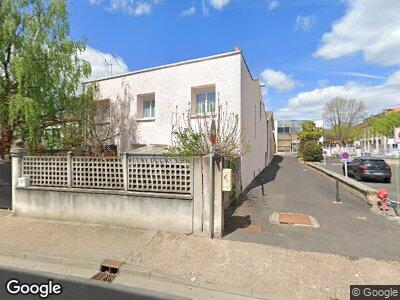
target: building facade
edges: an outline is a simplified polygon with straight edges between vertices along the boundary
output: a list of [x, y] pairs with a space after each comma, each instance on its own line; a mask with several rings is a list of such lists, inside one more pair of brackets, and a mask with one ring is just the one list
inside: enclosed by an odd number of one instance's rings
[[[298, 133], [301, 131], [303, 123], [311, 120], [275, 120], [276, 136], [275, 134], [276, 139], [275, 143], [276, 143], [276, 152], [285, 152], [290, 153], [297, 152], [300, 142], [298, 138]], [[321, 120], [314, 121], [317, 127], [319, 128], [323, 127], [323, 121]]]
[[210, 119], [215, 115], [217, 106], [225, 107], [228, 114], [232, 113], [238, 116], [240, 125], [239, 131], [244, 137], [249, 150], [241, 159], [242, 173], [242, 187], [246, 187], [257, 174], [271, 161], [272, 157], [268, 154], [271, 147], [267, 133], [268, 124], [259, 80], [252, 77], [241, 50], [237, 48], [234, 51], [212, 56], [146, 69], [92, 81], [86, 82], [85, 85], [94, 82], [98, 84], [100, 98], [115, 102], [119, 98], [128, 96], [130, 100], [131, 110], [137, 122], [136, 135], [136, 143], [148, 145], [172, 145], [173, 115], [190, 111], [190, 119], [194, 126], [201, 119]]
[[[400, 113], [400, 108], [395, 108], [384, 110], [383, 112], [376, 115], [373, 115], [365, 119], [360, 126], [364, 129], [362, 129], [361, 137], [354, 142], [354, 146], [361, 152], [365, 152], [370, 153], [376, 155], [393, 155], [398, 156], [400, 152], [400, 144], [396, 143], [394, 137], [394, 133], [389, 136], [377, 135], [373, 133], [371, 126], [373, 119], [383, 115], [390, 112]], [[394, 132], [395, 127], [392, 131]]]

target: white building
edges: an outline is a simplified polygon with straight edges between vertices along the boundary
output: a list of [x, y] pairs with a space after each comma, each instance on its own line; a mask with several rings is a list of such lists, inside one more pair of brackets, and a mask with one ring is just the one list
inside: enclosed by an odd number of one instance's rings
[[234, 51], [207, 57], [170, 64], [136, 71], [88, 82], [98, 82], [101, 99], [109, 99], [113, 101], [123, 94], [122, 84], [129, 86], [129, 95], [131, 99], [131, 107], [136, 117], [137, 123], [137, 143], [150, 145], [155, 144], [171, 145], [172, 121], [172, 116], [176, 109], [183, 112], [190, 106], [191, 116], [194, 123], [198, 118], [210, 118], [216, 107], [226, 102], [228, 111], [239, 115], [241, 133], [245, 134], [247, 142], [251, 149], [249, 153], [242, 157], [242, 185], [244, 189], [251, 181], [272, 159], [270, 152], [274, 138], [268, 137], [267, 126], [273, 126], [272, 122], [267, 122], [260, 84], [259, 80], [252, 77], [241, 50], [237, 47]]

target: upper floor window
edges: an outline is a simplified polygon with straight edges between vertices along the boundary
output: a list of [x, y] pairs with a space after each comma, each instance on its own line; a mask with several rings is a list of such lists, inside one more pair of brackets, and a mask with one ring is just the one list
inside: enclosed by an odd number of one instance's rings
[[153, 99], [146, 99], [148, 100], [143, 100], [143, 118], [154, 118], [155, 116], [155, 100]]
[[155, 118], [155, 93], [150, 93], [146, 94], [141, 94], [137, 96], [137, 116], [140, 117], [136, 120], [149, 121], [154, 120]]
[[215, 99], [216, 99], [215, 95], [215, 91], [207, 91], [209, 92], [204, 92], [196, 93], [196, 114], [211, 113], [215, 112]]

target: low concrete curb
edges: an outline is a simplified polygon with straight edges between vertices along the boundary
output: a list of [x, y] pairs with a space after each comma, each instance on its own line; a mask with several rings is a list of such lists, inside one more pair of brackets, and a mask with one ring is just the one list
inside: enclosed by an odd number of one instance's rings
[[361, 199], [371, 206], [377, 206], [378, 199], [377, 194], [377, 190], [374, 189], [351, 178], [347, 178], [344, 176], [333, 171], [327, 169], [323, 167], [320, 163], [310, 162], [306, 162], [306, 165], [318, 171], [327, 177], [335, 181], [338, 181], [340, 186], [344, 187], [348, 191], [353, 195]]
[[[208, 290], [222, 292], [233, 295], [249, 297], [257, 299], [271, 299], [264, 294], [264, 293], [253, 290], [230, 286], [218, 285], [204, 281], [200, 281], [196, 278], [185, 278], [175, 275], [152, 271], [147, 269], [124, 264], [120, 269], [120, 273], [126, 273], [138, 276], [142, 276], [148, 278], [160, 281], [175, 283], [197, 287]], [[27, 252], [13, 251], [5, 249], [0, 249], [0, 255], [19, 258], [41, 262], [77, 267], [91, 268], [98, 269], [101, 262], [80, 260], [71, 258], [66, 258], [54, 256], [50, 256]]]

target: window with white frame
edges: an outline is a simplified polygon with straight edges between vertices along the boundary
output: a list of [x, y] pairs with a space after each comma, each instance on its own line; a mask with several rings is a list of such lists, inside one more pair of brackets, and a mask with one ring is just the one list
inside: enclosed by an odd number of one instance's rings
[[143, 118], [154, 118], [155, 116], [155, 100], [153, 99], [143, 99]]
[[196, 114], [211, 113], [215, 112], [215, 102], [216, 98], [215, 95], [215, 91], [211, 91], [207, 92], [200, 92], [196, 93]]

